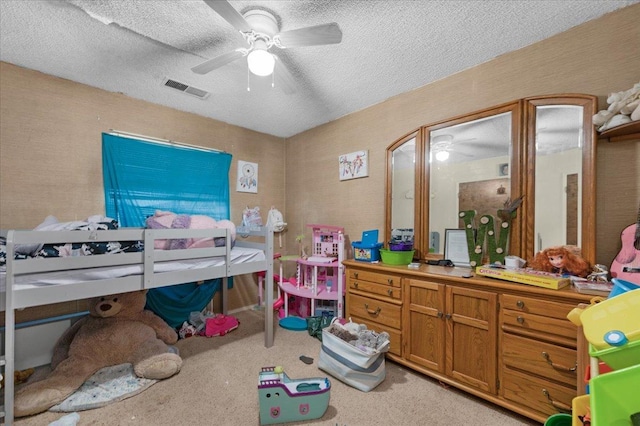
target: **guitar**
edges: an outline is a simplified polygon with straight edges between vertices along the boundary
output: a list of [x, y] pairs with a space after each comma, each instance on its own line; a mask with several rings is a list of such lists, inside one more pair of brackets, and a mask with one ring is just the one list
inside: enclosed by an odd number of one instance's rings
[[637, 223], [630, 225], [621, 232], [622, 248], [613, 261], [610, 270], [612, 277], [631, 282], [636, 284], [640, 284], [640, 207], [638, 213]]

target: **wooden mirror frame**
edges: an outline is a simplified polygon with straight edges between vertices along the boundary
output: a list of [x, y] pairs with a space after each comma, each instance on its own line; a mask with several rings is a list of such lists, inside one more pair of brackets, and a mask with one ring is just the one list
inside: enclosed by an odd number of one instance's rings
[[[527, 158], [526, 163], [525, 186], [527, 194], [535, 194], [536, 148], [536, 110], [538, 106], [568, 105], [582, 107], [582, 132], [583, 136], [582, 157], [582, 171], [581, 238], [580, 245], [583, 258], [592, 264], [596, 262], [596, 216], [596, 188], [595, 184], [596, 150], [597, 135], [592, 120], [593, 115], [597, 112], [597, 98], [591, 95], [573, 94], [564, 94], [560, 95], [550, 95], [533, 97], [524, 99], [524, 124], [525, 138], [528, 142], [526, 154]], [[535, 208], [535, 197], [529, 197], [523, 205], [524, 215], [526, 219], [524, 223], [522, 251], [523, 257], [528, 258], [534, 254], [535, 246], [534, 242]]]
[[583, 257], [591, 263], [595, 262], [595, 149], [596, 138], [595, 129], [592, 123], [592, 117], [597, 109], [597, 98], [591, 95], [571, 94], [561, 94], [526, 98], [423, 126], [408, 133], [390, 145], [386, 151], [387, 171], [385, 181], [385, 244], [391, 239], [392, 168], [393, 151], [412, 137], [416, 137], [414, 228], [416, 253], [413, 258], [423, 260], [443, 257], [429, 252], [429, 215], [430, 203], [429, 190], [430, 186], [429, 137], [430, 131], [488, 117], [510, 111], [512, 115], [511, 135], [512, 139], [510, 164], [511, 172], [511, 198], [515, 199], [524, 193], [524, 199], [513, 222], [509, 241], [509, 253], [528, 259], [533, 256], [534, 244], [533, 238], [535, 201], [526, 194], [535, 194], [535, 107], [542, 105], [578, 105], [583, 107], [583, 127], [584, 143], [582, 157], [582, 225], [581, 245]]
[[[415, 241], [422, 241], [422, 228], [415, 225], [421, 222], [421, 208], [423, 192], [423, 182], [418, 171], [423, 169], [424, 152], [423, 129], [417, 129], [403, 136], [388, 147], [386, 151], [385, 202], [385, 243], [391, 239], [393, 197], [392, 199], [393, 179], [393, 155], [396, 149], [400, 148], [405, 143], [415, 138], [415, 162], [414, 185], [414, 237]], [[422, 253], [420, 247], [415, 246], [414, 258], [421, 258]]]
[[[522, 183], [519, 178], [522, 165], [519, 160], [521, 149], [521, 135], [520, 131], [521, 113], [521, 101], [514, 101], [450, 119], [425, 126], [423, 130], [425, 155], [423, 172], [423, 179], [426, 183], [423, 193], [422, 204], [422, 223], [423, 235], [430, 235], [431, 230], [430, 223], [431, 201], [430, 190], [431, 170], [429, 161], [430, 151], [430, 138], [431, 132], [454, 126], [485, 120], [506, 113], [511, 113], [511, 151], [509, 164], [511, 168], [510, 189], [511, 199], [519, 197], [522, 192]], [[521, 216], [516, 216], [513, 222], [509, 238], [509, 248], [520, 247], [521, 231]], [[423, 253], [427, 253], [424, 259], [435, 258], [442, 258], [441, 254], [429, 253], [429, 241], [419, 241]]]

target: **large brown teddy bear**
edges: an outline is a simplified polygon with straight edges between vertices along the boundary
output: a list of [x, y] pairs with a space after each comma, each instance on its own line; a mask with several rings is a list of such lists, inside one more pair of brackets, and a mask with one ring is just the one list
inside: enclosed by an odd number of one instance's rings
[[168, 346], [177, 342], [177, 334], [167, 323], [150, 311], [144, 309], [146, 301], [146, 291], [137, 291], [91, 299], [89, 305], [89, 315], [78, 321], [63, 334], [55, 345], [51, 364], [52, 372], [44, 379], [24, 386], [16, 393], [15, 404], [15, 416], [26, 416], [42, 412], [63, 401], [80, 387], [85, 381], [101, 368], [126, 363], [131, 363], [137, 376], [150, 379], [164, 379], [172, 376], [180, 371], [182, 360], [179, 355], [170, 352]]

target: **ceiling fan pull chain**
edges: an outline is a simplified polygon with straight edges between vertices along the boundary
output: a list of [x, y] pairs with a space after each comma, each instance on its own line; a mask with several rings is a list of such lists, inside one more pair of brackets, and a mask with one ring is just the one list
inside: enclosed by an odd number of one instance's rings
[[247, 68], [247, 91], [250, 92], [250, 73], [248, 65]]
[[271, 76], [272, 76], [272, 80], [271, 87], [274, 88], [275, 86], [275, 73], [276, 71], [274, 66], [274, 69]]

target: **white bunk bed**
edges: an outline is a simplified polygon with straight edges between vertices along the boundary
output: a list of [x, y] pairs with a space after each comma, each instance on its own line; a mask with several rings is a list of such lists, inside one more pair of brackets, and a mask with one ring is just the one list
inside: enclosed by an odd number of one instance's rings
[[[222, 290], [222, 311], [227, 314], [228, 277], [257, 272], [266, 271], [265, 281], [270, 286], [266, 290], [266, 306], [273, 306], [273, 231], [266, 227], [238, 228], [236, 241], [232, 248], [231, 232], [227, 229], [165, 229], [121, 228], [117, 230], [82, 231], [28, 231], [10, 230], [6, 234], [6, 270], [0, 272], [0, 307], [5, 307], [5, 336], [4, 355], [0, 360], [0, 366], [4, 364], [4, 407], [0, 408], [0, 417], [9, 426], [13, 420], [15, 353], [15, 310], [30, 307], [179, 284], [223, 277]], [[16, 245], [24, 244], [96, 243], [114, 241], [144, 241], [144, 250], [137, 252], [69, 257], [14, 259]], [[178, 250], [154, 250], [154, 240], [194, 238], [208, 238], [217, 239], [224, 237], [225, 245], [220, 247], [193, 248]], [[273, 346], [274, 331], [273, 309], [265, 309], [265, 347]]]

